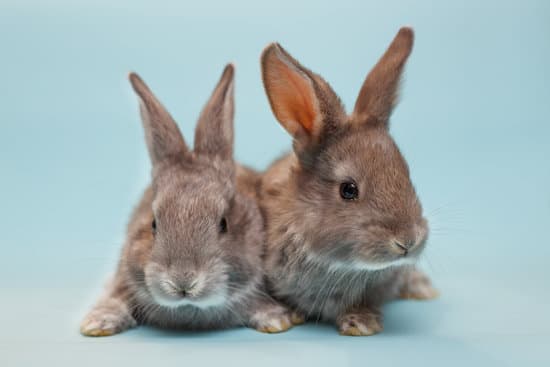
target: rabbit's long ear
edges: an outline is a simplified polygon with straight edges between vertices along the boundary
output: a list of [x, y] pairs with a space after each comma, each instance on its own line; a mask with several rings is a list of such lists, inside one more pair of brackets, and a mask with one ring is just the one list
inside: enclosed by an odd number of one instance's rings
[[397, 104], [399, 84], [406, 61], [412, 50], [414, 37], [413, 29], [405, 27], [400, 29], [398, 33], [384, 54], [366, 78], [358, 96], [354, 109], [353, 115], [353, 120], [360, 123], [381, 123], [387, 126], [393, 107]]
[[201, 113], [195, 132], [194, 148], [196, 153], [219, 157], [223, 159], [232, 159], [233, 151], [233, 131], [234, 109], [234, 65], [228, 64], [225, 68], [220, 79], [211, 96]]
[[314, 140], [319, 137], [323, 129], [322, 101], [319, 97], [320, 86], [316, 84], [315, 75], [305, 68], [277, 43], [272, 43], [265, 48], [261, 57], [262, 77], [265, 90], [272, 110], [279, 123], [297, 140]]
[[302, 66], [294, 59], [277, 43], [273, 43], [264, 50], [261, 57], [262, 75], [264, 86], [274, 115], [284, 128], [293, 136], [304, 134], [310, 135], [316, 133], [320, 127], [321, 113], [318, 99], [316, 95], [313, 80]]
[[151, 160], [154, 166], [167, 161], [181, 159], [187, 154], [188, 150], [181, 133], [176, 123], [169, 113], [151, 91], [139, 76], [135, 73], [130, 73], [129, 78], [133, 88], [140, 100], [140, 110], [148, 148]]

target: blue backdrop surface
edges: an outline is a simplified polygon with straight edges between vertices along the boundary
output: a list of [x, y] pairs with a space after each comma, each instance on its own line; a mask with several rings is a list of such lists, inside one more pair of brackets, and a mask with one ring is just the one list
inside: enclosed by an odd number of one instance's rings
[[[0, 230], [0, 366], [150, 365], [154, 364], [268, 366], [421, 365], [550, 365], [550, 239], [550, 1], [276, 1], [187, 2], [183, 1], [5, 1], [0, 1]], [[400, 104], [393, 116], [391, 131], [406, 157], [433, 231], [422, 263], [443, 295], [433, 302], [396, 301], [385, 308], [385, 332], [369, 338], [339, 337], [332, 326], [311, 324], [277, 335], [263, 335], [247, 329], [205, 333], [176, 333], [142, 327], [111, 338], [87, 339], [78, 334], [78, 322], [99, 293], [116, 262], [128, 215], [149, 179], [149, 166], [135, 100], [125, 76], [131, 69], [139, 72], [177, 119], [189, 142], [200, 110], [228, 60], [236, 63], [236, 158], [260, 170], [290, 146], [290, 140], [272, 116], [260, 80], [258, 56], [266, 43], [277, 40], [305, 65], [322, 74], [350, 108], [365, 76], [401, 26], [412, 25], [416, 32], [416, 45], [408, 65]]]

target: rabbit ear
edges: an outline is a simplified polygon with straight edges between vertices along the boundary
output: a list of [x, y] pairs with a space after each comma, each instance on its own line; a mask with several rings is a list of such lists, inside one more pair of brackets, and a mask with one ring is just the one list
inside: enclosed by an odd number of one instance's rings
[[136, 73], [130, 73], [129, 78], [133, 88], [140, 100], [140, 110], [148, 148], [153, 166], [168, 160], [175, 160], [182, 159], [188, 151], [182, 135], [176, 123], [168, 112], [143, 81]]
[[209, 100], [202, 111], [195, 132], [194, 150], [198, 154], [204, 154], [212, 156], [217, 156], [223, 159], [232, 159], [233, 149], [233, 131], [234, 109], [234, 65], [228, 64], [225, 68], [220, 79]]
[[314, 76], [293, 58], [277, 43], [271, 43], [263, 52], [261, 57], [262, 75], [264, 85], [273, 113], [282, 126], [295, 138], [306, 136], [316, 136], [320, 134], [322, 121], [320, 102], [316, 92]]
[[411, 52], [413, 46], [414, 34], [411, 28], [404, 27], [400, 29], [389, 47], [375, 66], [367, 76], [361, 89], [354, 108], [353, 116], [353, 120], [362, 123], [381, 123], [387, 126], [391, 112], [397, 101], [399, 84], [406, 60]]

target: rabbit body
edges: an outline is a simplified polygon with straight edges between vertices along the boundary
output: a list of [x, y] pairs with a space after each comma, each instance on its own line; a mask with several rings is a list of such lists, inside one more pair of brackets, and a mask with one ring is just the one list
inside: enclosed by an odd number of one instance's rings
[[140, 98], [142, 119], [152, 164], [152, 185], [146, 189], [129, 222], [126, 240], [115, 276], [102, 297], [81, 324], [81, 333], [91, 336], [102, 336], [115, 334], [140, 324], [188, 330], [223, 328], [244, 325], [265, 332], [279, 332], [291, 327], [291, 313], [265, 293], [262, 257], [265, 239], [263, 219], [255, 199], [258, 176], [254, 171], [236, 164], [233, 160], [233, 65], [228, 65], [210, 99], [203, 110], [196, 128], [194, 151], [188, 149], [175, 122], [141, 79], [135, 74], [129, 75], [132, 86]]
[[262, 76], [271, 107], [277, 120], [293, 138], [293, 152], [275, 162], [263, 176], [261, 188], [261, 205], [267, 225], [267, 243], [266, 266], [269, 288], [273, 295], [308, 318], [335, 322], [343, 335], [371, 335], [382, 330], [380, 307], [384, 301], [398, 297], [425, 299], [435, 297], [436, 293], [427, 277], [413, 266], [426, 245], [428, 225], [410, 179], [408, 166], [388, 131], [390, 114], [397, 100], [397, 90], [402, 70], [412, 48], [413, 32], [408, 28], [402, 28], [384, 55], [366, 78], [351, 115], [347, 115], [338, 97], [324, 79], [304, 67], [276, 43], [268, 46], [262, 55]]

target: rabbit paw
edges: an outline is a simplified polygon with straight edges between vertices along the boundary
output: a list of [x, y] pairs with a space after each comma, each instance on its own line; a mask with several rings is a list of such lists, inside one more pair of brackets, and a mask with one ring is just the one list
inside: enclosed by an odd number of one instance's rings
[[295, 324], [301, 320], [298, 315], [290, 312], [285, 308], [279, 305], [267, 305], [261, 308], [252, 315], [250, 323], [253, 328], [260, 332], [267, 333], [277, 333], [285, 331], [291, 328]]
[[399, 294], [399, 298], [403, 299], [426, 300], [437, 298], [439, 296], [439, 292], [433, 287], [429, 278], [425, 274], [420, 271], [415, 269], [410, 272], [407, 276], [407, 278], [401, 289]]
[[93, 309], [85, 318], [81, 324], [80, 329], [81, 334], [88, 336], [92, 336], [96, 337], [101, 336], [110, 336], [131, 328], [136, 326], [137, 323], [124, 306], [112, 307], [101, 306]]
[[302, 313], [295, 311], [293, 311], [290, 315], [291, 321], [293, 325], [300, 325], [305, 323], [306, 321], [306, 317]]
[[380, 318], [380, 315], [367, 310], [359, 311], [347, 313], [339, 317], [336, 322], [338, 326], [339, 332], [341, 335], [350, 336], [369, 336], [381, 332], [383, 328]]

